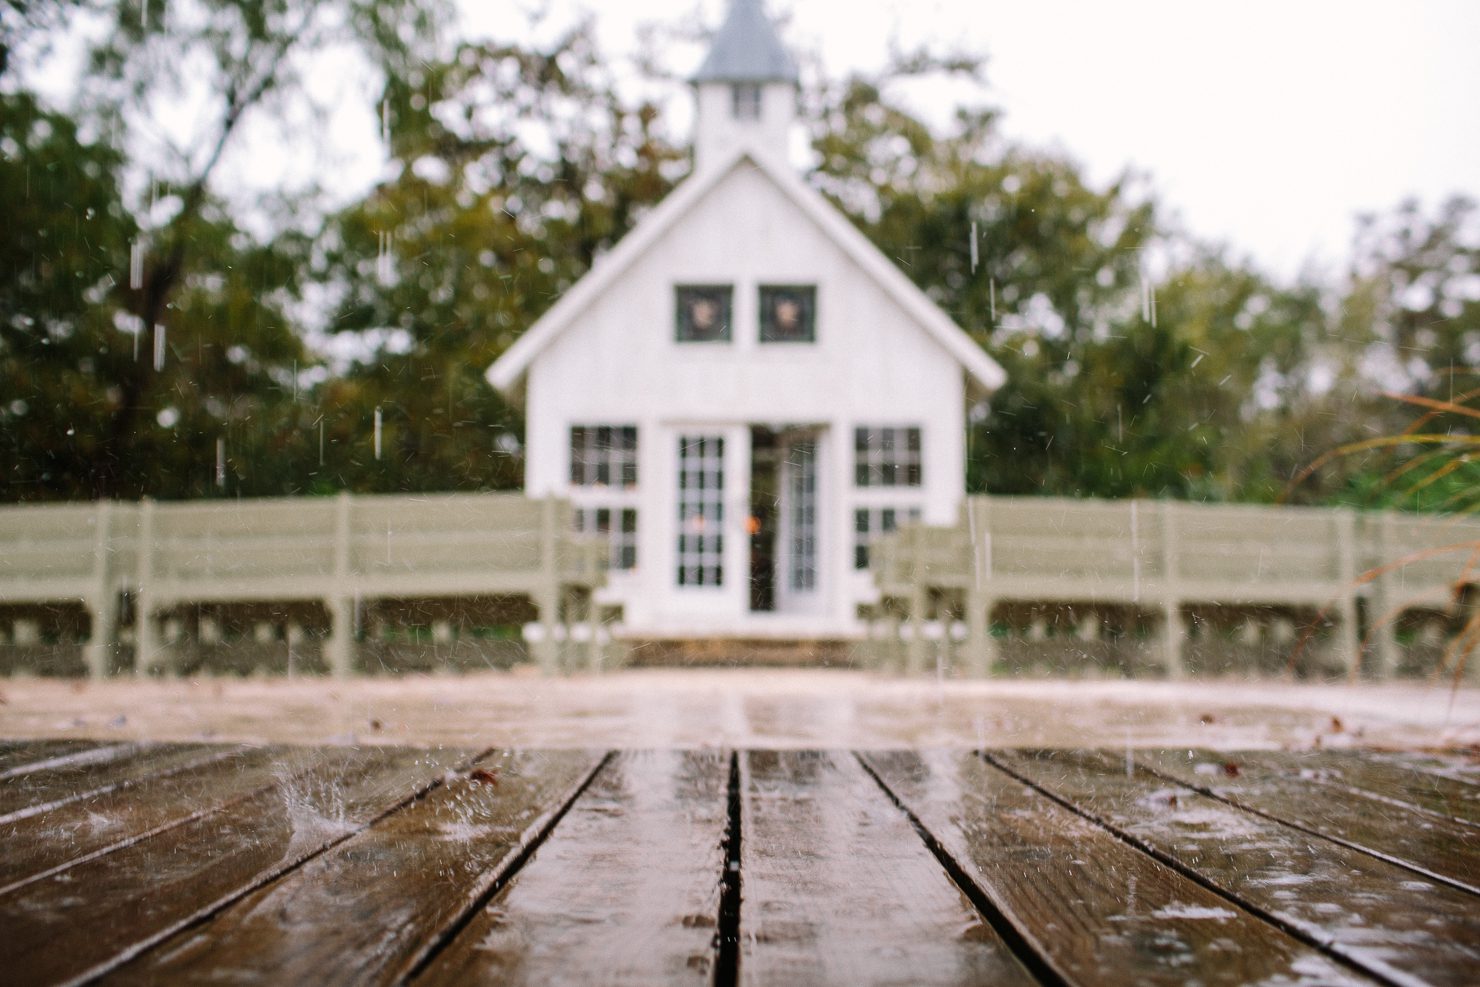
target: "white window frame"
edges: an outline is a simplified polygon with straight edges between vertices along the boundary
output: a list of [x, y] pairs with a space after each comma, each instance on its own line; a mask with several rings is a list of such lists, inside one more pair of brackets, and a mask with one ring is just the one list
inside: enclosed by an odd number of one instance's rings
[[[901, 525], [917, 523], [923, 521], [923, 505], [918, 503], [903, 503], [895, 501], [873, 503], [859, 502], [854, 505], [850, 526], [853, 547], [852, 566], [855, 571], [866, 572], [870, 566], [869, 552], [873, 543], [877, 538], [897, 530]], [[859, 530], [859, 515], [864, 515], [866, 519], [865, 530]], [[859, 564], [861, 555], [863, 564]]]
[[[639, 534], [642, 523], [640, 497], [642, 429], [631, 422], [575, 422], [567, 429], [568, 477], [570, 481], [568, 496], [574, 510], [573, 525], [579, 533], [606, 534], [609, 545], [608, 563], [611, 570], [618, 572], [635, 571], [640, 564]], [[604, 429], [616, 434], [630, 429], [632, 436], [630, 448], [622, 440], [603, 445], [599, 440], [599, 431]], [[583, 482], [577, 482], [576, 469], [578, 456], [591, 473]], [[602, 465], [614, 483], [601, 483], [594, 477]], [[608, 530], [599, 531], [599, 511], [608, 511]], [[624, 531], [622, 517], [630, 514], [633, 521], [633, 531]], [[585, 429], [580, 450], [576, 446], [578, 429]]]
[[[630, 424], [597, 424], [577, 423], [571, 425], [567, 433], [569, 461], [568, 475], [572, 489], [619, 490], [635, 490], [640, 480], [639, 434], [637, 426]], [[626, 439], [621, 433], [630, 433], [632, 439], [630, 447], [623, 441], [610, 441], [602, 443], [600, 437], [604, 430], [611, 440]], [[605, 469], [608, 479], [604, 482], [594, 475]], [[577, 431], [581, 432], [581, 448], [577, 448]], [[585, 473], [593, 474], [577, 478], [578, 467]], [[631, 480], [627, 479], [630, 466]]]
[[[574, 522], [576, 531], [582, 534], [606, 537], [609, 547], [607, 565], [611, 571], [632, 571], [637, 568], [638, 548], [638, 510], [636, 506], [611, 506], [601, 504], [589, 506], [576, 506]], [[606, 514], [604, 526], [602, 522], [602, 514]], [[626, 523], [630, 518], [631, 524], [630, 529]]]
[[[853, 460], [853, 478], [855, 490], [889, 489], [924, 490], [925, 429], [919, 424], [901, 425], [857, 425], [853, 430], [850, 443]], [[909, 436], [913, 431], [918, 438], [915, 450], [909, 450]], [[859, 433], [865, 433], [864, 449], [859, 449]], [[908, 482], [910, 467], [914, 467], [915, 482]]]
[[783, 496], [787, 514], [782, 530], [788, 542], [785, 554], [787, 563], [786, 588], [790, 595], [810, 594], [817, 591], [820, 561], [820, 525], [818, 517], [821, 479], [820, 452], [816, 438], [789, 443], [788, 458], [796, 457], [784, 474], [790, 487]]
[[674, 585], [682, 590], [719, 588], [725, 586], [725, 435], [695, 431], [681, 433], [677, 438], [677, 532], [675, 543]]

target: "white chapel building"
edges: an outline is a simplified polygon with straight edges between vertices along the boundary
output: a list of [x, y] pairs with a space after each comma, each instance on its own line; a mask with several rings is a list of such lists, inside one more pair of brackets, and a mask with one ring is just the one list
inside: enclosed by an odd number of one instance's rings
[[1001, 384], [1004, 371], [787, 163], [797, 101], [798, 71], [757, 0], [735, 0], [693, 82], [698, 100], [694, 172], [487, 370], [489, 383], [526, 407], [526, 491], [531, 496], [560, 495], [575, 504], [578, 527], [611, 537], [611, 568], [605, 600], [623, 607], [622, 634], [633, 639], [849, 639], [862, 633], [857, 606], [875, 597], [866, 562], [870, 538], [910, 519], [954, 524], [964, 494], [966, 411]]

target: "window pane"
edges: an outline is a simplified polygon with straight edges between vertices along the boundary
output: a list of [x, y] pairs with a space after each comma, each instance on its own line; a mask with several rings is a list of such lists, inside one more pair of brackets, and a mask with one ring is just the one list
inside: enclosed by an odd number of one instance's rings
[[635, 426], [573, 426], [570, 433], [570, 476], [572, 486], [612, 486], [616, 484], [629, 489], [637, 486], [637, 430]]
[[858, 486], [920, 486], [922, 482], [922, 445], [921, 430], [917, 427], [901, 428], [855, 429], [855, 480]]
[[679, 439], [678, 561], [676, 579], [678, 586], [720, 586], [723, 582], [723, 439], [715, 436], [686, 436]]
[[734, 118], [742, 120], [756, 120], [760, 118], [762, 93], [760, 85], [752, 83], [739, 83], [732, 86], [732, 111]]
[[731, 336], [732, 290], [729, 285], [710, 285], [706, 286], [679, 286], [675, 289], [676, 301], [676, 339], [681, 342], [728, 342]]
[[761, 286], [759, 294], [760, 338], [761, 342], [815, 342], [816, 286]]

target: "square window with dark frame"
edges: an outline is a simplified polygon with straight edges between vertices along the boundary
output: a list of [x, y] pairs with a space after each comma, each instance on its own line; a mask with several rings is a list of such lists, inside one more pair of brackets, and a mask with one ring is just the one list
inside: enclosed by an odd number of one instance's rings
[[892, 487], [897, 486], [918, 487], [922, 485], [921, 429], [917, 427], [896, 427], [874, 428], [859, 427], [855, 431], [855, 484], [860, 487]]
[[637, 487], [638, 469], [637, 429], [633, 426], [573, 426], [570, 431], [570, 479], [572, 486], [630, 489]]
[[728, 285], [681, 285], [676, 287], [676, 341], [681, 342], [728, 342], [731, 338], [731, 326], [733, 289]]
[[787, 286], [761, 286], [759, 291], [760, 335], [761, 342], [815, 342], [816, 287], [808, 285]]

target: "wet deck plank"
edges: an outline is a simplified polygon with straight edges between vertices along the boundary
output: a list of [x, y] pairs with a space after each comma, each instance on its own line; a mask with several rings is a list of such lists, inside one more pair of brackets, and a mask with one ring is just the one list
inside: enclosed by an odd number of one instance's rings
[[1070, 984], [1183, 984], [1195, 968], [1203, 983], [1235, 984], [1312, 978], [1341, 983], [1356, 979], [1318, 951], [1299, 942], [1013, 778], [970, 753], [923, 752], [866, 755], [865, 762], [950, 857], [963, 877], [1059, 978]]
[[740, 924], [740, 983], [754, 985], [857, 983], [915, 985], [1024, 984], [1037, 982], [939, 864], [908, 819], [850, 753], [804, 752], [748, 752], [741, 760], [742, 821], [741, 868], [744, 907]]
[[108, 747], [119, 747], [117, 743], [82, 740], [11, 740], [0, 742], [0, 781], [25, 773], [37, 763]]
[[20, 816], [0, 824], [0, 966], [6, 982], [49, 983], [106, 975], [113, 981], [640, 983], [1245, 983], [1469, 983], [1480, 964], [1480, 894], [1474, 888], [1477, 827], [1468, 822], [1470, 782], [1416, 766], [1439, 755], [1336, 751], [1304, 753], [1058, 752], [614, 752], [441, 751], [4, 741], [0, 752], [15, 771], [0, 787]]
[[1372, 797], [1361, 789], [1319, 782], [1327, 776], [1338, 777], [1330, 759], [1314, 759], [1304, 755], [1249, 753], [1230, 760], [1214, 752], [1138, 751], [1135, 759], [1163, 775], [1204, 792], [1438, 878], [1454, 883], [1480, 896], [1480, 829], [1399, 801]]
[[0, 822], [8, 822], [131, 786], [153, 777], [164, 775], [226, 756], [233, 749], [216, 745], [194, 744], [144, 744], [119, 749], [114, 756], [83, 760], [71, 759], [50, 768], [35, 770], [6, 780], [0, 787]]
[[1141, 765], [1128, 767], [1124, 758], [1085, 752], [1057, 752], [1046, 756], [1004, 751], [989, 757], [1141, 844], [1201, 876], [1228, 898], [1268, 915], [1289, 930], [1382, 977], [1439, 984], [1473, 984], [1480, 965], [1480, 898], [1366, 854], [1319, 838], [1221, 802], [1149, 772]]
[[214, 919], [177, 937], [115, 973], [119, 982], [185, 982], [212, 979], [227, 970], [250, 969], [259, 982], [341, 984], [391, 983], [409, 973], [428, 948], [494, 884], [600, 764], [602, 754], [578, 751], [492, 753], [467, 770], [447, 778], [430, 793], [222, 911]]
[[718, 752], [622, 752], [605, 765], [529, 861], [485, 908], [478, 912], [415, 982], [438, 984], [490, 983], [531, 985], [588, 980], [606, 985], [711, 984], [728, 818], [729, 756]]
[[312, 771], [236, 805], [111, 854], [94, 859], [0, 897], [0, 968], [17, 983], [50, 983], [101, 974], [355, 832], [375, 818], [427, 788], [448, 769], [467, 759], [466, 752], [327, 748]]
[[1371, 754], [1343, 751], [1282, 754], [1276, 757], [1318, 784], [1352, 788], [1374, 796], [1448, 816], [1480, 829], [1480, 776], [1472, 781], [1426, 770], [1435, 761], [1433, 757], [1400, 755], [1388, 752]]
[[161, 776], [146, 779], [134, 785], [79, 799], [49, 810], [0, 824], [0, 895], [15, 889], [20, 885], [160, 833], [172, 827], [202, 817], [279, 784], [310, 767], [323, 756], [315, 749], [274, 747], [237, 749], [222, 747], [224, 756]]
[[1480, 751], [1472, 746], [1465, 750], [1457, 751], [1377, 751], [1361, 752], [1359, 756], [1361, 760], [1368, 763], [1393, 765], [1407, 772], [1423, 772], [1474, 786], [1480, 786]]

